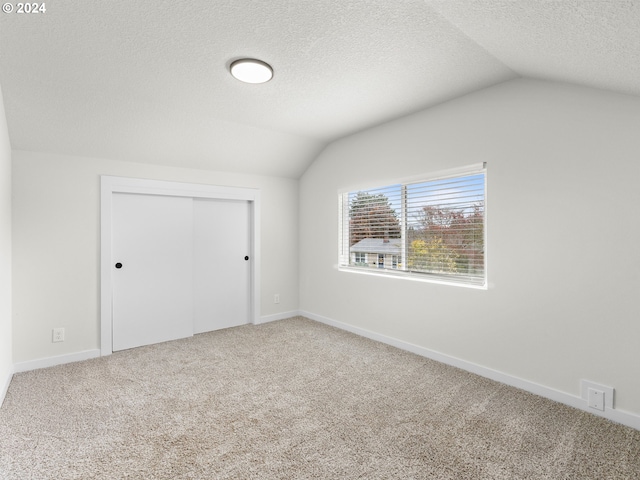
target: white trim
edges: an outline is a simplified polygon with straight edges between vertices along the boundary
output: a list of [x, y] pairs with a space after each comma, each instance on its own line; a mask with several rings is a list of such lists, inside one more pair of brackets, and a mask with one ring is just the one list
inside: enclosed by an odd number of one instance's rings
[[361, 267], [345, 265], [338, 265], [338, 271], [360, 274], [396, 279], [400, 279], [413, 281], [468, 288], [482, 290], [488, 290], [487, 282], [481, 285], [451, 281], [448, 281], [436, 275], [420, 274], [398, 270]]
[[475, 374], [540, 396], [593, 414], [635, 429], [640, 430], [640, 415], [611, 408], [606, 408], [602, 412], [589, 407], [585, 399], [542, 385], [470, 362], [384, 335], [305, 311], [299, 311], [300, 315], [315, 321], [322, 323], [383, 343], [396, 347], [439, 362], [456, 367]]
[[14, 364], [14, 369], [15, 373], [23, 372], [55, 366], [63, 364], [71, 363], [90, 359], [100, 357], [100, 349], [92, 349], [69, 354], [43, 358], [22, 362]]
[[484, 269], [485, 289], [488, 289], [489, 283], [489, 247], [488, 236], [489, 226], [488, 217], [489, 207], [488, 176], [488, 170], [486, 162], [483, 164], [484, 168], [484, 209], [483, 213], [484, 217], [483, 222], [483, 236], [484, 258]]
[[276, 314], [261, 316], [256, 324], [262, 324], [286, 319], [298, 316], [300, 315], [300, 311], [295, 310], [294, 311], [284, 312]]
[[101, 247], [100, 276], [101, 280], [100, 311], [100, 349], [101, 355], [108, 355], [112, 353], [112, 309], [111, 258], [112, 201], [113, 193], [136, 193], [140, 194], [178, 196], [196, 198], [226, 199], [243, 200], [250, 202], [251, 206], [252, 231], [251, 246], [252, 267], [251, 276], [251, 298], [250, 317], [253, 324], [259, 323], [260, 317], [260, 280], [261, 276], [260, 241], [261, 214], [260, 199], [260, 190], [252, 188], [219, 186], [110, 176], [102, 175], [101, 180]]
[[2, 407], [8, 389], [13, 377], [14, 370], [15, 369], [11, 368], [8, 373], [7, 377], [6, 378], [2, 384], [0, 384], [0, 407]]

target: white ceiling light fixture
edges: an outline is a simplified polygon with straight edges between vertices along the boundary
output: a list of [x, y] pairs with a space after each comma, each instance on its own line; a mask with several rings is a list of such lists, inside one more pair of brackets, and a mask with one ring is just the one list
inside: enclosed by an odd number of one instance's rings
[[273, 68], [268, 64], [260, 60], [247, 58], [237, 60], [231, 63], [230, 68], [230, 72], [234, 77], [242, 82], [256, 84], [268, 82], [273, 76]]

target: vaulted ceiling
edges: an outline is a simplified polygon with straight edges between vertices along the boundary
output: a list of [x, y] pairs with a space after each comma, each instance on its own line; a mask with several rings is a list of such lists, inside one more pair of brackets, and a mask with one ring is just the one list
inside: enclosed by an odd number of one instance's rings
[[[36, 14], [0, 13], [0, 76], [12, 149], [27, 150], [226, 171], [298, 177], [329, 141], [494, 84], [523, 76], [578, 84], [640, 96], [640, 1], [608, 0], [441, 0], [237, 0], [109, 1], [58, 0], [46, 3], [46, 12]], [[229, 75], [229, 63], [241, 57], [259, 58], [271, 64], [276, 74], [270, 82], [260, 85], [243, 84]]]

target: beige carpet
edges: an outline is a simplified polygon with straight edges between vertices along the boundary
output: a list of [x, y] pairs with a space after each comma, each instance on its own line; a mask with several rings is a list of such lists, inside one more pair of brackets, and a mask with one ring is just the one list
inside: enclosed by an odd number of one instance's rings
[[15, 375], [0, 413], [0, 479], [311, 479], [627, 479], [640, 478], [640, 432], [486, 379], [302, 318], [296, 318], [258, 326], [247, 326], [199, 335], [188, 339], [134, 349], [98, 359]]

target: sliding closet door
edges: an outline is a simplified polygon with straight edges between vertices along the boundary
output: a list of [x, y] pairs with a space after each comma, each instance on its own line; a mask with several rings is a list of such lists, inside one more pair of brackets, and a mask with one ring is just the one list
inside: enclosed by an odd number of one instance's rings
[[112, 342], [114, 351], [181, 338], [193, 335], [193, 199], [181, 197], [114, 193], [112, 208], [113, 213], [112, 236]]
[[246, 324], [250, 322], [251, 310], [250, 306], [251, 244], [250, 240], [251, 228], [250, 202], [238, 200], [194, 199], [194, 274], [195, 292], [194, 333], [198, 333]]

